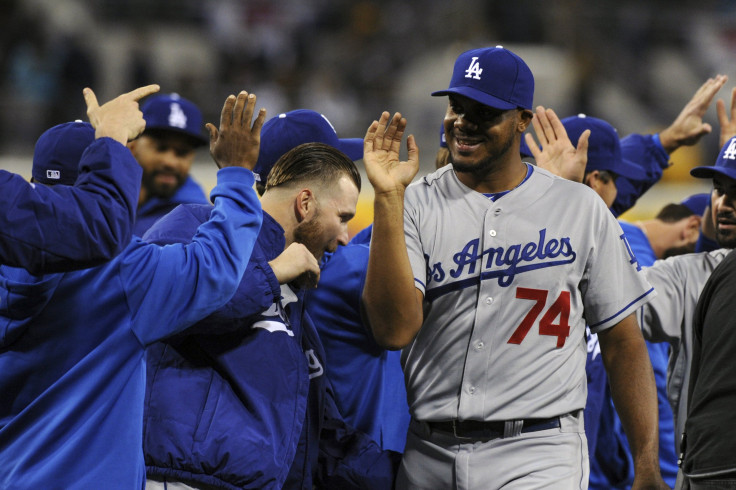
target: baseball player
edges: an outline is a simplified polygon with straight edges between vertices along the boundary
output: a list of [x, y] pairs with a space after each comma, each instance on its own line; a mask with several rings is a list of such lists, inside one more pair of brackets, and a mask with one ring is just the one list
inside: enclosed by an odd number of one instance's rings
[[260, 129], [266, 114], [262, 110], [250, 127], [256, 98], [242, 91], [237, 98], [231, 95], [225, 102], [219, 131], [210, 124], [211, 152], [219, 167], [218, 184], [211, 192], [216, 205], [211, 218], [199, 228], [192, 244], [159, 247], [135, 237], [117, 257], [101, 266], [67, 273], [32, 276], [22, 270], [0, 266], [0, 321], [4, 325], [0, 348], [0, 488], [97, 488], [126, 490], [144, 487], [145, 473], [142, 446], [145, 376], [144, 347], [177, 333], [216, 310], [233, 295], [244, 272], [262, 222], [262, 210], [253, 187], [252, 167], [256, 164]]
[[[33, 274], [78, 269], [94, 266], [114, 257], [130, 240], [133, 220], [139, 192], [141, 171], [123, 145], [140, 133], [145, 125], [138, 108], [138, 100], [159, 90], [159, 85], [150, 85], [122, 95], [100, 106], [90, 88], [85, 89], [84, 94], [88, 104], [88, 115], [95, 130], [88, 151], [76, 154], [75, 166], [67, 172], [59, 168], [59, 162], [50, 162], [41, 175], [34, 175], [34, 180], [45, 182], [61, 182], [68, 184], [53, 189], [42, 185], [29, 184], [20, 176], [0, 169], [0, 264], [25, 268]], [[65, 131], [53, 133], [59, 143], [69, 135]]]
[[[400, 163], [397, 155], [407, 120], [384, 113], [366, 132], [364, 158], [367, 174], [375, 189], [375, 218], [364, 295], [366, 311], [374, 337], [386, 348], [403, 348], [402, 359], [412, 420], [397, 483], [398, 488], [587, 488], [588, 458], [582, 415], [585, 402], [586, 321], [597, 335], [615, 399], [631, 441], [636, 463], [636, 488], [665, 488], [657, 463], [656, 391], [646, 349], [633, 312], [655, 294], [635, 265], [617, 222], [598, 196], [589, 189], [522, 162], [519, 152], [520, 137], [532, 119], [533, 75], [522, 59], [508, 50], [499, 47], [470, 50], [457, 57], [449, 88], [432, 94], [450, 96], [444, 127], [452, 163], [408, 187], [418, 168], [418, 149], [412, 135], [407, 140], [409, 160]], [[572, 149], [561, 125], [555, 120], [543, 130], [542, 146], [558, 147], [561, 157], [584, 158], [584, 144]]]
[[209, 140], [202, 134], [203, 120], [201, 112], [195, 104], [176, 93], [160, 94], [149, 98], [140, 106], [146, 123], [145, 131], [139, 137], [128, 144], [130, 150], [143, 170], [142, 182], [134, 231], [136, 235], [141, 236], [159, 219], [180, 204], [187, 203], [210, 204], [201, 186], [189, 174], [198, 148], [207, 144]]

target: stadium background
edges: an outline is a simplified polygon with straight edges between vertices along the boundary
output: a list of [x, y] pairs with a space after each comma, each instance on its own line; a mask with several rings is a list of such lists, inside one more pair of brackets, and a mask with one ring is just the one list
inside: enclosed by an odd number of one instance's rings
[[[704, 80], [720, 72], [731, 78], [717, 96], [730, 104], [730, 89], [736, 85], [736, 1], [620, 0], [539, 2], [532, 0], [497, 1], [307, 0], [0, 0], [0, 167], [29, 177], [33, 144], [42, 131], [54, 124], [85, 117], [81, 87], [91, 85], [101, 102], [140, 85], [159, 82], [164, 92], [177, 92], [201, 106], [207, 121], [217, 122], [223, 98], [242, 89], [255, 93], [270, 117], [298, 107], [316, 110], [328, 116], [341, 137], [362, 137], [369, 123], [384, 110], [403, 112], [420, 145], [421, 175], [432, 171], [446, 99], [429, 97], [429, 92], [446, 87], [456, 55], [471, 47], [501, 44], [521, 55], [530, 66], [536, 77], [535, 103], [551, 107], [562, 117], [582, 112], [610, 121], [621, 134], [656, 132], [670, 123]], [[677, 150], [663, 179], [624, 218], [632, 220], [652, 217], [662, 205], [710, 188], [687, 174], [691, 167], [714, 162], [718, 151], [718, 127], [714, 103], [705, 118], [715, 129], [696, 146]], [[365, 178], [357, 215], [351, 224], [352, 234], [372, 221], [372, 189]], [[199, 153], [192, 174], [208, 190], [214, 185], [215, 168], [205, 150]]]

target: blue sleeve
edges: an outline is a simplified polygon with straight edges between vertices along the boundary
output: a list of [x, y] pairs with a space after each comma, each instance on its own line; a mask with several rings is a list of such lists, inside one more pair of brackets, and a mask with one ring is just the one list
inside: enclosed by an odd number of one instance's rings
[[320, 439], [319, 465], [317, 479], [317, 487], [329, 490], [360, 489], [374, 489], [378, 490], [392, 488], [401, 458], [401, 453], [381, 449], [371, 438], [347, 425], [340, 414], [335, 402], [331, 386], [327, 379], [328, 386], [325, 398], [325, 414]]
[[129, 243], [139, 195], [142, 170], [128, 149], [110, 138], [100, 138], [87, 148], [80, 161], [79, 176], [74, 186], [57, 186], [31, 185], [20, 176], [0, 170], [0, 263], [11, 266], [24, 268], [34, 274], [58, 272], [90, 267], [104, 262], [114, 257]]
[[669, 165], [669, 157], [659, 141], [658, 135], [650, 135], [632, 134], [621, 139], [621, 149], [623, 158], [641, 167], [646, 173], [646, 178], [642, 180], [636, 180], [621, 176], [616, 179], [617, 195], [611, 210], [616, 217], [633, 207], [637, 200], [656, 183], [661, 179], [663, 172]]
[[[256, 243], [241, 281], [234, 295], [226, 304], [214, 312], [204, 321], [187, 330], [186, 334], [203, 333], [225, 333], [240, 328], [244, 324], [249, 324], [248, 318], [255, 316], [270, 308], [273, 303], [280, 299], [281, 287], [261, 247]], [[190, 243], [199, 225], [208, 220], [213, 207], [209, 205], [193, 204], [182, 204], [163, 217], [146, 232], [143, 237], [146, 241], [160, 245], [176, 243]]]
[[[128, 305], [133, 314], [133, 329], [143, 344], [149, 344], [177, 333], [221, 307], [232, 297], [243, 276], [262, 222], [262, 208], [253, 187], [254, 179], [252, 172], [241, 168], [225, 168], [218, 171], [218, 183], [211, 193], [215, 205], [208, 220], [199, 227], [190, 244], [177, 243], [161, 247], [149, 244], [141, 247], [141, 252], [126, 257], [121, 269], [121, 280], [128, 284]], [[167, 321], [151, 321], [164, 318]]]

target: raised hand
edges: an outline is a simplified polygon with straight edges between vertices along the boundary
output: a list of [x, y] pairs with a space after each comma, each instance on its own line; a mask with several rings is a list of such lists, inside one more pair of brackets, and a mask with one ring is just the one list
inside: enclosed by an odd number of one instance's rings
[[316, 287], [320, 274], [319, 262], [304, 244], [293, 242], [284, 251], [269, 263], [274, 274], [280, 284], [286, 284], [298, 279], [298, 287]]
[[726, 110], [724, 101], [720, 99], [716, 101], [716, 107], [720, 128], [719, 149], [723, 147], [732, 137], [736, 136], [736, 88], [733, 88], [731, 92], [731, 98], [730, 117]]
[[712, 132], [711, 124], [703, 122], [703, 118], [715, 95], [724, 85], [729, 77], [725, 75], [718, 75], [714, 78], [709, 78], [696, 92], [669, 127], [659, 133], [660, 143], [669, 154], [681, 146], [695, 145], [705, 134]]
[[372, 123], [368, 129], [364, 141], [364, 162], [367, 177], [373, 186], [376, 194], [398, 191], [402, 192], [409, 185], [419, 169], [419, 151], [413, 135], [407, 136], [408, 161], [400, 161], [399, 154], [402, 139], [407, 123], [400, 113], [396, 113], [392, 118], [388, 112], [383, 112], [379, 120]]
[[138, 100], [159, 91], [159, 85], [154, 84], [138, 88], [128, 93], [123, 94], [99, 107], [95, 93], [89, 88], [84, 88], [83, 93], [87, 108], [87, 113], [90, 123], [95, 129], [95, 138], [109, 137], [125, 145], [128, 141], [136, 138], [145, 128], [145, 121], [139, 107]]
[[238, 166], [252, 170], [255, 166], [257, 161], [260, 147], [260, 134], [266, 115], [266, 109], [260, 109], [256, 119], [252, 122], [256, 99], [256, 95], [241, 91], [237, 97], [233, 95], [228, 96], [222, 108], [219, 131], [212, 123], [205, 124], [210, 136], [210, 153], [219, 168]]
[[533, 127], [542, 149], [535, 143], [531, 134], [525, 134], [525, 140], [538, 166], [569, 180], [582, 183], [587, 162], [588, 139], [590, 135], [590, 130], [583, 131], [577, 143], [577, 148], [572, 144], [561, 121], [553, 110], [538, 106], [532, 120]]

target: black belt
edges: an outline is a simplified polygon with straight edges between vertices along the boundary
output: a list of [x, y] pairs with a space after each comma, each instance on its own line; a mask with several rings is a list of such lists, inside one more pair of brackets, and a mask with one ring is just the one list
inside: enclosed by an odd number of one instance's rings
[[488, 440], [505, 437], [511, 437], [516, 436], [522, 433], [532, 432], [561, 427], [560, 421], [560, 417], [555, 417], [544, 419], [526, 419], [502, 422], [494, 421], [490, 422], [470, 420], [457, 420], [433, 422], [426, 422], [431, 431], [438, 431], [451, 434], [458, 438], [478, 440]]

